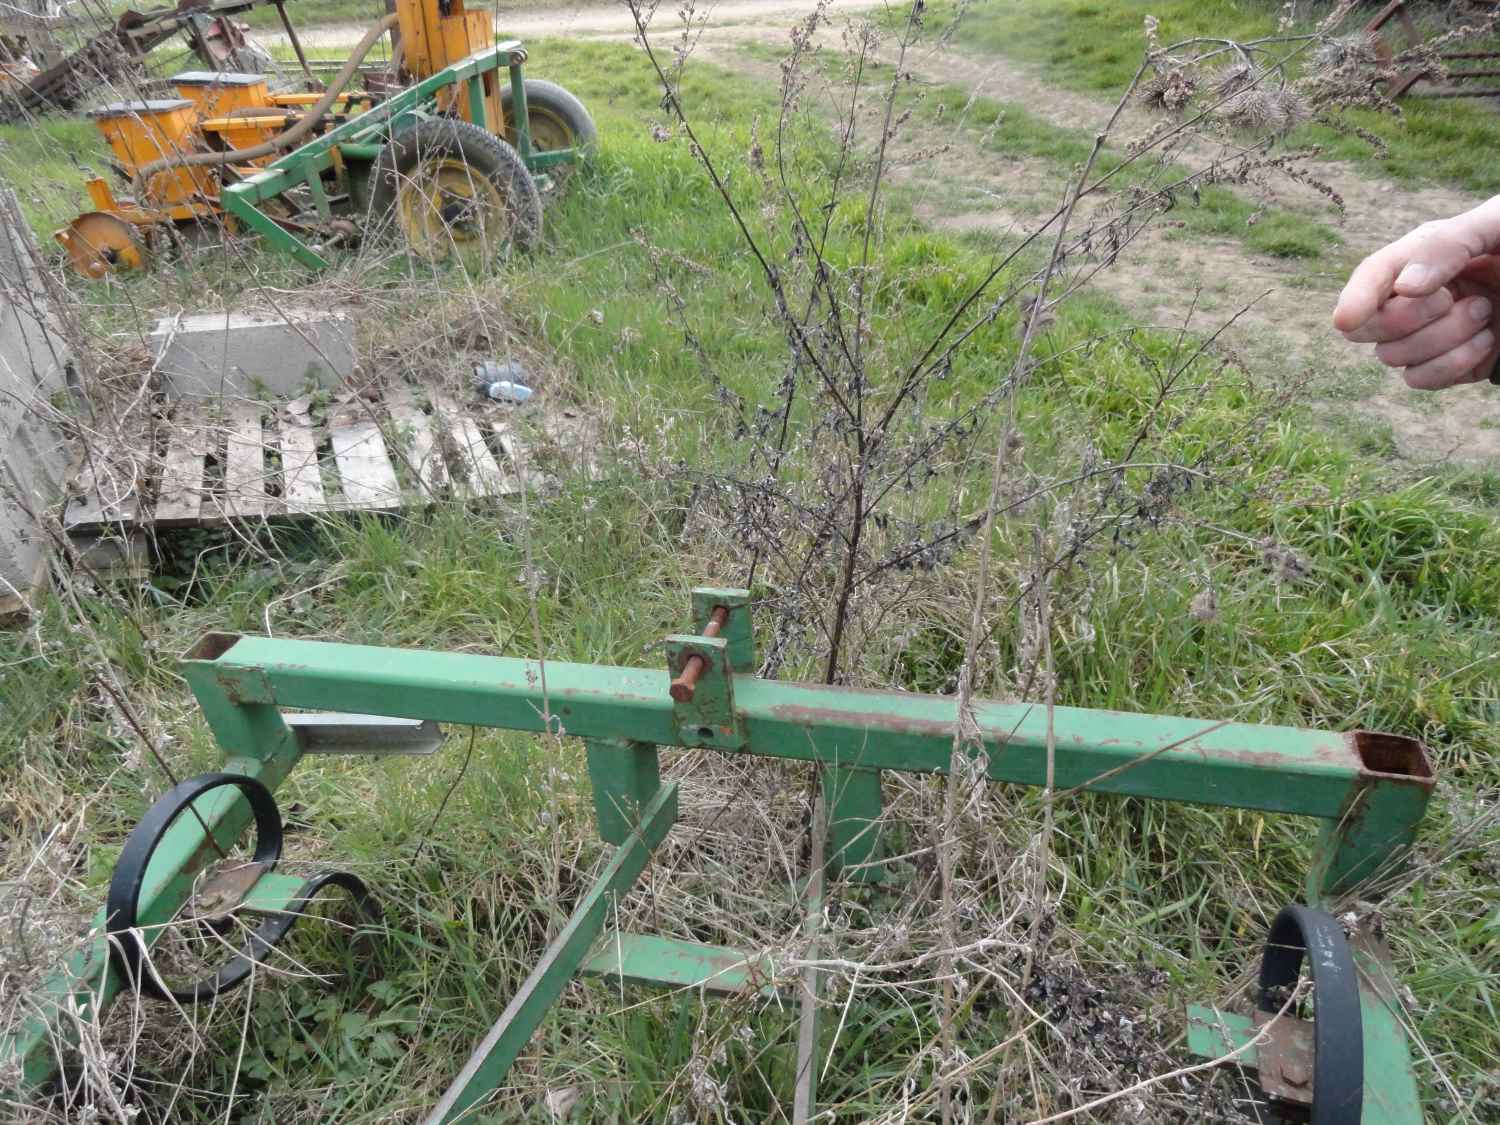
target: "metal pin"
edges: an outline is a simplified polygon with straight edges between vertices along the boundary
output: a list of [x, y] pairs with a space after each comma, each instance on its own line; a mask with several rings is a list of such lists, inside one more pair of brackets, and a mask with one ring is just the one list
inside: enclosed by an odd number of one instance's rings
[[[669, 692], [673, 700], [679, 702], [688, 702], [693, 699], [695, 692], [695, 685], [707, 667], [707, 662], [701, 655], [693, 654], [685, 662], [681, 674], [670, 683]], [[717, 606], [713, 610], [703, 631], [703, 636], [709, 638], [716, 637], [727, 620], [729, 611], [727, 607]]]

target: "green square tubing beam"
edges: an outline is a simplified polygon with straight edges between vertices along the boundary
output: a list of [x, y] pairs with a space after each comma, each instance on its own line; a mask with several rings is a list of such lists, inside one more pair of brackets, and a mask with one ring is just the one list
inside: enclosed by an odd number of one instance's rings
[[616, 851], [607, 867], [580, 904], [427, 1119], [427, 1125], [447, 1125], [462, 1119], [477, 1120], [468, 1112], [497, 1087], [546, 1014], [588, 956], [607, 919], [614, 901], [630, 889], [645, 869], [653, 851], [660, 846], [677, 815], [677, 786], [673, 783], [660, 788], [655, 797], [643, 811], [639, 828]]
[[[1326, 823], [1308, 898], [1316, 904], [1352, 890], [1353, 877], [1391, 868], [1409, 848], [1435, 779], [1424, 748], [1415, 740], [1366, 732], [1341, 733], [1175, 717], [1060, 707], [1054, 710], [1056, 787], [1315, 817]], [[763, 680], [750, 675], [728, 676], [733, 712], [716, 723], [679, 722], [666, 670], [547, 662], [547, 706], [569, 735], [670, 746], [710, 746], [843, 768], [946, 773], [955, 732], [957, 703], [950, 697]], [[194, 676], [212, 678], [226, 698], [247, 704], [367, 713], [532, 731], [543, 730], [544, 703], [537, 662], [523, 659], [211, 634], [185, 662]], [[972, 710], [992, 781], [1043, 786], [1047, 770], [1047, 709], [1033, 705], [977, 701]]]

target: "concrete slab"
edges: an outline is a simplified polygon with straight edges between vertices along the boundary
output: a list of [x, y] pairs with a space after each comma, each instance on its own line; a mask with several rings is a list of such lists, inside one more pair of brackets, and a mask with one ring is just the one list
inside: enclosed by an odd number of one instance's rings
[[353, 372], [355, 361], [353, 321], [341, 314], [308, 310], [291, 310], [286, 320], [278, 316], [231, 313], [192, 314], [157, 322], [151, 334], [152, 348], [169, 397], [290, 397], [313, 387], [333, 387]]
[[1, 616], [22, 605], [44, 567], [50, 544], [36, 517], [45, 517], [59, 497], [69, 454], [61, 431], [54, 424], [56, 400], [65, 396], [68, 349], [57, 325], [34, 245], [13, 192], [0, 188], [0, 588]]

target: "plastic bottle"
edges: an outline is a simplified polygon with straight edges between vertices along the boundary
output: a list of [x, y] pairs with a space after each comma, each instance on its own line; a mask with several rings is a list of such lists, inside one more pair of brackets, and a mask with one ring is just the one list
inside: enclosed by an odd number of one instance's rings
[[534, 393], [532, 388], [519, 381], [526, 373], [518, 363], [510, 362], [502, 364], [487, 360], [475, 364], [473, 371], [473, 385], [492, 400], [517, 404], [526, 402]]

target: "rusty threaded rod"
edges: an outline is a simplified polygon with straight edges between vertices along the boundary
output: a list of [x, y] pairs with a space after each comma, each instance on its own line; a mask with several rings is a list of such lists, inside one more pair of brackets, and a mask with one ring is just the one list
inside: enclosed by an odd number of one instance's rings
[[[694, 696], [696, 683], [708, 665], [701, 655], [693, 654], [685, 662], [681, 674], [670, 683], [669, 692], [672, 699], [678, 702], [690, 702]], [[713, 609], [702, 635], [708, 638], [716, 637], [727, 620], [728, 607], [718, 606]]]

